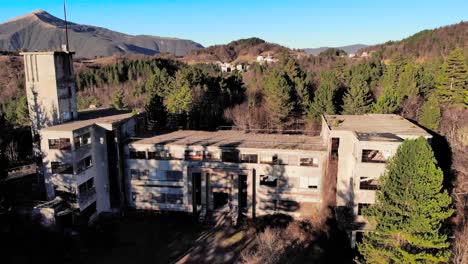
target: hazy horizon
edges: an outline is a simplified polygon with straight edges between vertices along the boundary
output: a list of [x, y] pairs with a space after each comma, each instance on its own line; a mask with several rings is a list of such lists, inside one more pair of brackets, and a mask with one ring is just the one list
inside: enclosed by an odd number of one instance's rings
[[[85, 1], [67, 0], [68, 20], [77, 23], [98, 26], [133, 35], [151, 35], [192, 40], [206, 46], [224, 44], [241, 38], [256, 37], [292, 48], [304, 48], [337, 47], [358, 44], [372, 45], [392, 40], [399, 40], [425, 29], [431, 29], [466, 21], [467, 15], [463, 10], [468, 10], [468, 2], [456, 0], [450, 1], [412, 1], [408, 3], [400, 0], [384, 3], [362, 0], [351, 3], [339, 1], [255, 1], [250, 2], [244, 0], [226, 3], [212, 0], [194, 1], [151, 1], [143, 0], [130, 2], [121, 0]], [[32, 0], [2, 1], [2, 11], [0, 15], [0, 21], [4, 22], [15, 17], [29, 13], [35, 10], [42, 9], [59, 18], [63, 18], [63, 0], [50, 0], [44, 1]]]

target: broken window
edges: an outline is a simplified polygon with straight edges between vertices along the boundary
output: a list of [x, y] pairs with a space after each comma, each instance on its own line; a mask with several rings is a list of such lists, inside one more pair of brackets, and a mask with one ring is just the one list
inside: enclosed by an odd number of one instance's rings
[[71, 149], [71, 146], [70, 139], [66, 138], [61, 138], [57, 139], [49, 139], [48, 141], [49, 145], [49, 149], [69, 150]]
[[376, 180], [372, 178], [366, 177], [360, 177], [360, 184], [359, 189], [364, 190], [377, 190], [379, 187]]
[[77, 165], [77, 172], [79, 173], [93, 166], [92, 159], [92, 157], [90, 156], [87, 157], [79, 161]]
[[79, 149], [79, 148], [87, 145], [91, 143], [91, 135], [90, 133], [86, 133], [80, 136], [74, 137], [74, 139], [75, 149]]
[[168, 181], [178, 181], [182, 180], [183, 176], [183, 175], [182, 171], [165, 171], [165, 180]]
[[165, 203], [170, 204], [182, 204], [183, 202], [183, 194], [177, 193], [168, 193], [164, 196], [166, 196], [166, 200]]
[[319, 167], [318, 166], [318, 158], [306, 157], [300, 159], [300, 166]]
[[243, 163], [258, 163], [258, 155], [256, 154], [241, 154], [240, 158], [240, 162]]
[[266, 175], [260, 175], [260, 185], [270, 187], [277, 187], [278, 185], [278, 180], [276, 176]]
[[72, 174], [73, 174], [73, 166], [70, 164], [63, 163], [57, 162], [51, 162], [51, 167], [52, 173]]
[[370, 204], [366, 203], [358, 203], [358, 215], [362, 215], [362, 210], [365, 208], [369, 207]]
[[88, 190], [93, 189], [95, 185], [94, 184], [94, 178], [93, 178], [89, 179], [89, 180], [85, 182], [80, 185], [79, 186], [79, 191], [80, 195], [83, 194], [85, 194]]
[[131, 150], [130, 149], [129, 154], [130, 159], [146, 159], [146, 155], [145, 151], [137, 151]]
[[363, 149], [362, 152], [362, 157], [361, 161], [363, 162], [372, 163], [385, 163], [388, 155], [384, 155], [384, 152], [379, 150], [373, 150]]
[[234, 151], [223, 151], [222, 154], [222, 160], [223, 162], [227, 162], [238, 163], [239, 161], [239, 151], [238, 151], [232, 150]]
[[260, 163], [263, 164], [277, 165], [279, 162], [278, 155], [276, 154], [271, 156], [267, 155], [262, 156], [261, 159]]

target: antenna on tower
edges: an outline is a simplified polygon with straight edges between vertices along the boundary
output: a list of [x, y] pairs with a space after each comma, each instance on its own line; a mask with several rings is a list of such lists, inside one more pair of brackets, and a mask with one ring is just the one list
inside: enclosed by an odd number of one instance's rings
[[69, 46], [68, 29], [67, 17], [66, 10], [66, 0], [64, 0], [64, 15], [65, 29], [65, 33], [66, 43], [64, 49], [64, 51], [69, 51]]

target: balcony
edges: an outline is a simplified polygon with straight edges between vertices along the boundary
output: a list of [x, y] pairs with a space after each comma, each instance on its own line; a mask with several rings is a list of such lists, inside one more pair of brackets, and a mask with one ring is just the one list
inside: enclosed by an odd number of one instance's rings
[[79, 197], [79, 201], [80, 205], [84, 205], [93, 200], [96, 196], [96, 190], [94, 186], [93, 188], [91, 188], [82, 193], [80, 191]]

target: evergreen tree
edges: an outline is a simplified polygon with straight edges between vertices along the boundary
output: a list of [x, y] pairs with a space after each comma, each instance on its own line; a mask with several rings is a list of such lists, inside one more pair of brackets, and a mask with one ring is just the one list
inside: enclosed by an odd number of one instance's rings
[[440, 98], [444, 101], [456, 104], [465, 103], [463, 102], [468, 101], [468, 78], [467, 69], [464, 57], [461, 50], [455, 50], [450, 53], [445, 62], [442, 66], [441, 76], [439, 76], [439, 84], [437, 88]]
[[439, 102], [436, 95], [435, 94], [431, 94], [423, 105], [421, 109], [421, 113], [419, 117], [419, 123], [429, 129], [436, 131], [438, 130], [439, 124], [441, 120], [441, 113], [440, 109]]
[[147, 121], [147, 126], [148, 130], [153, 131], [151, 130], [161, 129], [165, 128], [167, 119], [167, 115], [166, 110], [163, 103], [163, 98], [158, 95], [159, 94], [154, 93], [151, 97], [150, 99], [145, 106], [145, 109]]
[[29, 126], [31, 125], [30, 120], [28, 106], [27, 97], [25, 96], [23, 96], [19, 98], [19, 99], [16, 106], [16, 121], [19, 126]]
[[124, 91], [121, 89], [120, 89], [116, 91], [113, 97], [112, 102], [113, 107], [118, 110], [127, 110], [128, 108], [128, 106], [125, 102], [125, 98]]
[[383, 93], [372, 106], [373, 110], [374, 113], [387, 114], [395, 113], [399, 108], [400, 102], [399, 97], [396, 91], [391, 87], [385, 87]]
[[364, 114], [369, 112], [371, 108], [372, 98], [369, 87], [365, 81], [361, 80], [356, 80], [351, 83], [351, 87], [347, 92], [344, 97], [343, 112], [345, 114], [359, 115]]
[[275, 69], [269, 72], [268, 72], [264, 79], [264, 88], [265, 102], [269, 112], [270, 120], [273, 126], [277, 127], [279, 129], [283, 129], [287, 126], [286, 122], [291, 113], [293, 109], [293, 105], [290, 98], [290, 95], [292, 87], [289, 84], [286, 79], [279, 70]]
[[322, 73], [321, 78], [321, 82], [318, 89], [315, 91], [313, 102], [311, 103], [307, 112], [308, 118], [314, 120], [318, 120], [322, 114], [335, 114], [334, 97], [335, 92], [338, 88], [338, 81], [336, 75], [334, 71], [328, 71]]
[[406, 140], [399, 147], [395, 156], [389, 161], [385, 173], [380, 179], [381, 187], [376, 196], [376, 203], [363, 211], [363, 216], [375, 225], [375, 230], [364, 235], [363, 242], [358, 244], [358, 248], [367, 263], [446, 263], [451, 255], [448, 249], [450, 245], [442, 228], [443, 222], [452, 215], [453, 211], [450, 207], [452, 201], [446, 190], [442, 190], [443, 174], [442, 170], [436, 166], [436, 162], [433, 151], [425, 139], [421, 137], [415, 140]]

